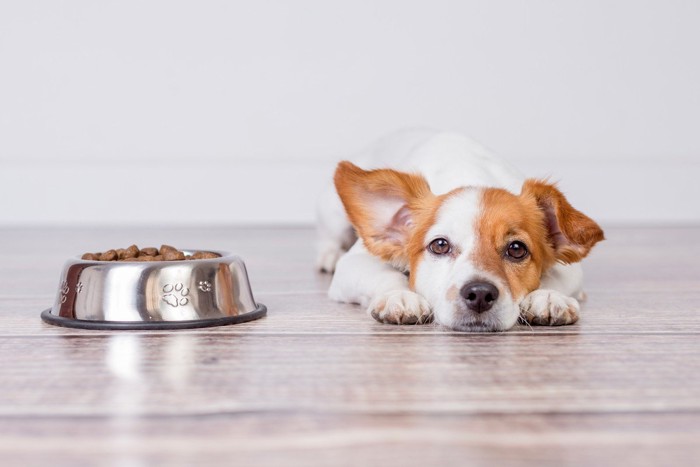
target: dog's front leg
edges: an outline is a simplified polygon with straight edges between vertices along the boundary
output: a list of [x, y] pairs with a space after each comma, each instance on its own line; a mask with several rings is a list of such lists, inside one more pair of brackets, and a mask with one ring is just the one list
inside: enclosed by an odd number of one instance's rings
[[540, 288], [527, 295], [520, 304], [521, 316], [529, 323], [539, 325], [548, 325], [552, 326], [572, 324], [578, 320], [580, 308], [579, 302], [585, 298], [582, 288], [583, 273], [579, 263], [569, 265], [557, 264], [549, 269], [542, 277]]
[[369, 253], [360, 240], [337, 262], [336, 270], [329, 291], [329, 297], [338, 301], [353, 303], [357, 303], [366, 308], [369, 314], [380, 322], [394, 324], [422, 324], [430, 321], [432, 316], [429, 304], [422, 296], [410, 290], [406, 275]]

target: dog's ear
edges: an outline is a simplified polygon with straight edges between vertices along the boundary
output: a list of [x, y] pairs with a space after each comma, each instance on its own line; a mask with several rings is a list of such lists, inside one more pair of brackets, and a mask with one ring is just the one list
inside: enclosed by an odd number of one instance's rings
[[561, 192], [552, 184], [540, 180], [528, 179], [523, 184], [521, 196], [533, 198], [539, 208], [544, 214], [544, 219], [549, 241], [554, 249], [556, 260], [565, 263], [576, 263], [585, 257], [596, 243], [604, 239], [603, 231], [596, 222], [572, 207]]
[[434, 197], [426, 180], [420, 175], [410, 174], [388, 169], [382, 169], [366, 171], [347, 161], [338, 163], [334, 178], [335, 185], [351, 223], [369, 251], [403, 270], [408, 268], [407, 244], [415, 224], [415, 215], [427, 199]]

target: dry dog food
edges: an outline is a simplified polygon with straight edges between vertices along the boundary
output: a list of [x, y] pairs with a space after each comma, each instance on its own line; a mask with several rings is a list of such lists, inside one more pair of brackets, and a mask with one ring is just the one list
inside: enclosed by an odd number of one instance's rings
[[112, 249], [104, 252], [92, 253], [86, 253], [81, 256], [82, 260], [105, 261], [167, 261], [190, 260], [218, 258], [220, 255], [212, 252], [204, 251], [197, 251], [190, 256], [170, 245], [163, 245], [159, 248], [148, 247], [139, 249], [136, 245], [132, 245], [127, 248]]

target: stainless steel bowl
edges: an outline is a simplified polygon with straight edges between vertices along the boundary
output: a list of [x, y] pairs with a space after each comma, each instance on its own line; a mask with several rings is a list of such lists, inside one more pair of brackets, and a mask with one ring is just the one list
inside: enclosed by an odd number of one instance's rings
[[[240, 258], [227, 252], [213, 251], [222, 256], [212, 259], [141, 262], [111, 262], [71, 259], [64, 265], [55, 302], [52, 308], [44, 311], [41, 316], [45, 322], [61, 326], [94, 329], [171, 329], [205, 327], [232, 324], [258, 319], [266, 314], [266, 307], [255, 302], [244, 263]], [[187, 255], [199, 250], [183, 250]]]

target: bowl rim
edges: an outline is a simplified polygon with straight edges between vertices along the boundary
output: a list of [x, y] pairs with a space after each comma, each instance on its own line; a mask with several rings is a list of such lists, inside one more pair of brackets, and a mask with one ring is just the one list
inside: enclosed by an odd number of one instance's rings
[[137, 321], [115, 321], [83, 320], [58, 316], [51, 313], [52, 308], [48, 308], [41, 313], [41, 318], [45, 323], [62, 327], [92, 330], [166, 330], [189, 329], [221, 326], [242, 323], [258, 319], [267, 315], [267, 307], [261, 303], [256, 303], [256, 309], [239, 315], [215, 318], [178, 321], [155, 321], [151, 322]]

